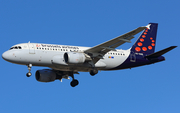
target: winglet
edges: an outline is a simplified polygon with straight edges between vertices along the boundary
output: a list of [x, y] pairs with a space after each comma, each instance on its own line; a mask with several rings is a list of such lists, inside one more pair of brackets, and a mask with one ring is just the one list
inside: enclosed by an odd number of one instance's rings
[[169, 47], [160, 51], [153, 53], [149, 55], [148, 55], [144, 57], [150, 59], [148, 58], [152, 59], [150, 58], [156, 58], [163, 55], [164, 54], [168, 52], [177, 47], [178, 46], [173, 46]]
[[151, 24], [149, 24], [145, 27], [148, 28], [150, 31], [150, 28]]

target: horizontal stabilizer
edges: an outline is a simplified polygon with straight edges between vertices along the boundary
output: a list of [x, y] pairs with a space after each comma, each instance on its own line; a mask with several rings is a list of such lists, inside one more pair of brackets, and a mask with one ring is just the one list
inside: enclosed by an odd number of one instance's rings
[[156, 58], [163, 55], [164, 54], [177, 47], [178, 46], [172, 46], [170, 47], [169, 47], [160, 51], [156, 52], [146, 56], [145, 58]]

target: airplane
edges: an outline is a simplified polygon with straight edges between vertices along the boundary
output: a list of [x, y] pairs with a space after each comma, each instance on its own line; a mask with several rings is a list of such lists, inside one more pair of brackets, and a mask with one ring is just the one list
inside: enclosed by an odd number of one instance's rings
[[[37, 70], [35, 74], [36, 80], [40, 82], [50, 82], [54, 81], [58, 78], [62, 83], [62, 79], [69, 79], [69, 77], [72, 77], [70, 84], [73, 87], [77, 86], [80, 82], [74, 78], [74, 74], [80, 74], [77, 72], [89, 72], [93, 76], [97, 74], [100, 70], [104, 71], [117, 70], [125, 69], [152, 64], [166, 60], [162, 55], [177, 47], [178, 46], [171, 46], [165, 49], [155, 52], [156, 37], [157, 33], [158, 23], [149, 23], [147, 26], [139, 27], [129, 32], [110, 40], [100, 44], [93, 47], [83, 47], [79, 46], [59, 45], [52, 44], [32, 43], [23, 43], [12, 46], [10, 49], [2, 54], [2, 58], [7, 61], [12, 63], [24, 65], [28, 66], [28, 73], [25, 75], [28, 77], [32, 76], [31, 71], [32, 66], [41, 66], [51, 68], [49, 69]], [[143, 31], [137, 40], [131, 48], [126, 50], [119, 49], [115, 49], [126, 42], [131, 42], [130, 40], [134, 38], [134, 34], [135, 35], [141, 32]]]

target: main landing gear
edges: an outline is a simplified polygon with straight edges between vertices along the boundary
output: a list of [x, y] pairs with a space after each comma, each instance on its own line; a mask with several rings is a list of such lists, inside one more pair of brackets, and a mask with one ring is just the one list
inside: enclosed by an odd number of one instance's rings
[[94, 69], [90, 70], [90, 75], [93, 76], [97, 74], [98, 72], [98, 70], [97, 69]]
[[78, 85], [79, 83], [79, 81], [75, 79], [71, 81], [70, 84], [73, 88], [74, 87]]
[[[74, 74], [75, 73], [71, 72], [70, 71], [69, 76], [71, 76], [73, 80], [70, 82], [70, 85], [73, 87], [77, 86], [79, 83], [80, 82], [76, 79], [74, 79]], [[96, 69], [92, 69], [91, 71], [90, 69], [90, 74], [93, 76], [97, 74], [98, 72], [98, 70]]]
[[79, 83], [80, 82], [76, 79], [74, 79], [74, 73], [72, 72], [70, 72], [70, 76], [71, 76], [73, 80], [70, 82], [70, 85], [73, 87], [77, 86]]
[[32, 64], [28, 64], [27, 67], [28, 65], [28, 70], [29, 72], [25, 75], [28, 77], [30, 77], [32, 75], [31, 70]]
[[[79, 81], [78, 80], [74, 78], [74, 72], [72, 71], [73, 72], [68, 72], [68, 75], [72, 77], [72, 81], [70, 83], [71, 86], [74, 87], [78, 85], [79, 83]], [[93, 76], [97, 74], [98, 72], [98, 70], [94, 68], [91, 70], [90, 69], [90, 74]], [[75, 73], [78, 74], [80, 73]]]

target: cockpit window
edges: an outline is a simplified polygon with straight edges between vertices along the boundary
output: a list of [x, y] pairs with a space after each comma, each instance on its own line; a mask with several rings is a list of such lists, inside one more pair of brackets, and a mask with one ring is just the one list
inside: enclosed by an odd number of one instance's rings
[[11, 47], [10, 50], [15, 48], [13, 47]]
[[22, 47], [20, 46], [13, 46], [15, 47], [11, 47], [10, 50], [13, 49], [22, 49]]

